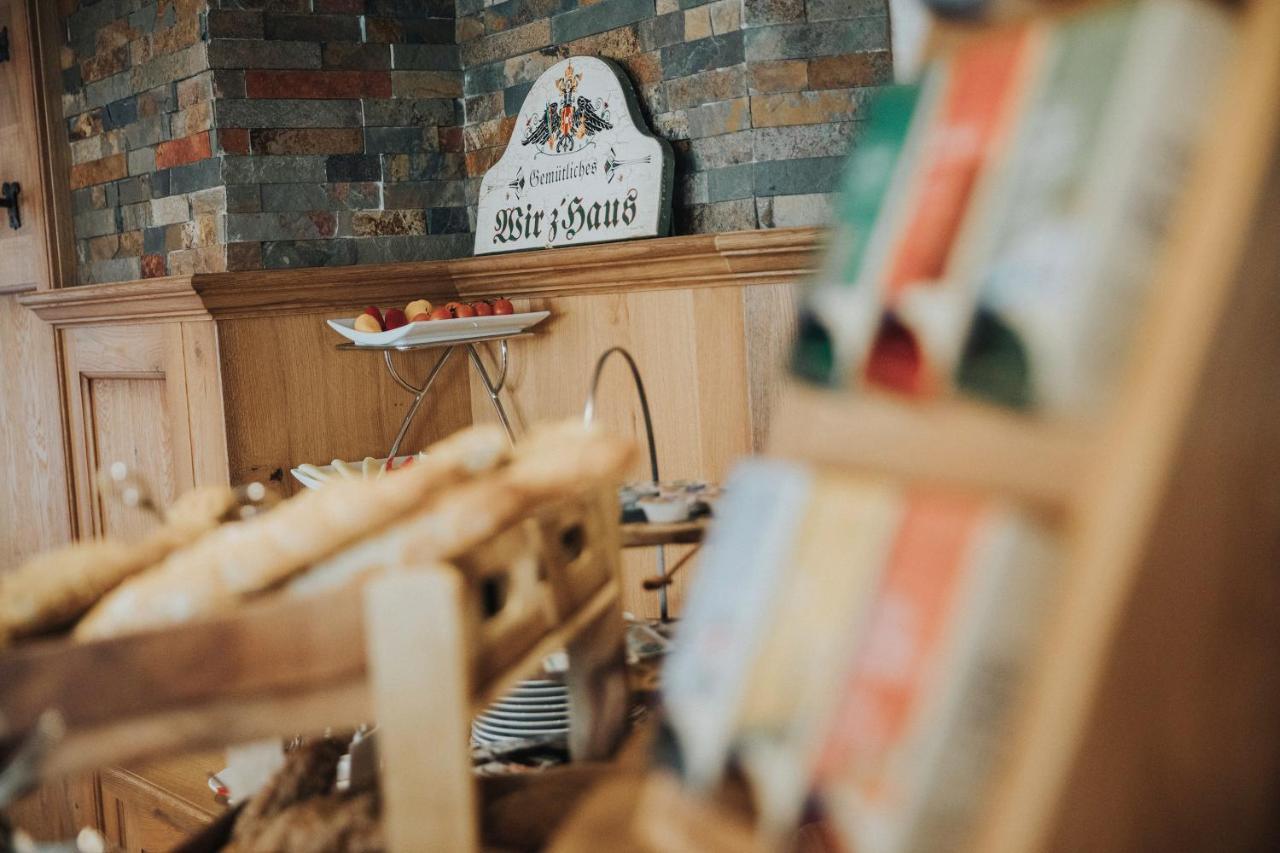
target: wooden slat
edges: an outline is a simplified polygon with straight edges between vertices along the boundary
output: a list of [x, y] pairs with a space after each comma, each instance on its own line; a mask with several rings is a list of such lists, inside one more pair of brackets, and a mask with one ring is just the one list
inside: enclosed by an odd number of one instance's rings
[[281, 696], [322, 687], [334, 687], [361, 680], [365, 672], [363, 621], [359, 601], [344, 591], [306, 600], [277, 600], [243, 608], [235, 614], [179, 627], [82, 644], [61, 640], [19, 646], [0, 655], [0, 712], [11, 731], [25, 731], [45, 709], [58, 709], [70, 730], [102, 726], [132, 717], [182, 711], [209, 703], [253, 696]]
[[827, 392], [794, 386], [787, 389], [776, 406], [768, 453], [798, 460], [922, 483], [931, 483], [1020, 498], [1048, 508], [1063, 508], [1070, 502], [1082, 477], [1088, 476], [1090, 441], [1086, 431], [1048, 423], [993, 407], [962, 401], [927, 403], [905, 402], [882, 396]]

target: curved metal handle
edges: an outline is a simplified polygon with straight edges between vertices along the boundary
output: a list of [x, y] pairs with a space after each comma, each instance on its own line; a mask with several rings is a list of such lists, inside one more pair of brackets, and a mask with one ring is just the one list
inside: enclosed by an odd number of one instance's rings
[[617, 354], [624, 358], [628, 365], [638, 394], [646, 430], [652, 478], [656, 484], [659, 480], [659, 472], [653, 427], [646, 392], [635, 360], [627, 350], [619, 346], [614, 346], [604, 352], [599, 358], [596, 363], [583, 415], [584, 423], [590, 425], [595, 419], [596, 397], [604, 366], [612, 355]]
[[[621, 356], [628, 364], [640, 402], [645, 426], [652, 479], [655, 484], [660, 480], [655, 438], [650, 411], [644, 386], [637, 364], [629, 352], [621, 346], [614, 346], [605, 351], [597, 360], [584, 409], [583, 420], [586, 425], [594, 422], [596, 410], [596, 397], [604, 367], [610, 357], [616, 354]], [[665, 558], [665, 549], [658, 545], [656, 562], [660, 583], [658, 587], [660, 618], [663, 623], [669, 621], [668, 586]]]

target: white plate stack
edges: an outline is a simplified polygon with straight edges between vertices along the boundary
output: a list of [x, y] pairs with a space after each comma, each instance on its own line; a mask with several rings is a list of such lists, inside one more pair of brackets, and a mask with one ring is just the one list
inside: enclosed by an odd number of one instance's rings
[[569, 708], [567, 687], [558, 681], [546, 679], [523, 680], [510, 692], [477, 716], [473, 722], [472, 731], [474, 740], [481, 744], [488, 745], [515, 740], [547, 740], [567, 737], [569, 726]]

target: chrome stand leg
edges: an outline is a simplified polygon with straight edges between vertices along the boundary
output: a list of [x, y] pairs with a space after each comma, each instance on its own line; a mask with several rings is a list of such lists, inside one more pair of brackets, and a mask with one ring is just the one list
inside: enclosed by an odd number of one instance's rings
[[495, 384], [491, 379], [479, 356], [474, 344], [466, 344], [471, 362], [482, 381], [491, 403], [506, 433], [510, 443], [514, 445], [515, 441], [510, 423], [499, 395], [505, 383], [507, 368], [507, 341], [501, 341], [501, 361], [499, 381]]
[[397, 454], [411, 424], [418, 412], [425, 397], [439, 373], [453, 352], [454, 347], [448, 347], [434, 365], [421, 388], [414, 386], [402, 378], [394, 366], [390, 350], [384, 351], [384, 358], [389, 371], [397, 383], [416, 395], [397, 433], [388, 455], [389, 460], [393, 459]]

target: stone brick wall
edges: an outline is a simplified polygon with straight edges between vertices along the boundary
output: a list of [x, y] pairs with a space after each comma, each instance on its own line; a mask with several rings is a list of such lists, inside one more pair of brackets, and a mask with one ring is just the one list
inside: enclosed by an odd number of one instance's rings
[[67, 49], [63, 51], [64, 110], [70, 141], [72, 200], [80, 282], [118, 281], [205, 268], [220, 269], [223, 252], [217, 233], [217, 214], [222, 208], [218, 163], [211, 159], [212, 100], [205, 45], [201, 31], [204, 0], [101, 0], [80, 6], [67, 20]]
[[891, 81], [887, 1], [883, 0], [541, 0], [458, 0], [457, 32], [462, 66], [469, 203], [475, 204], [480, 176], [501, 155], [526, 92], [541, 71], [568, 55], [585, 54], [613, 58], [627, 70], [651, 127], [672, 143], [676, 158], [674, 205], [676, 234], [822, 223], [829, 213], [829, 197], [872, 88]]
[[454, 0], [211, 0], [208, 22], [210, 64], [218, 84], [215, 118], [227, 197], [224, 226], [229, 270], [383, 262], [457, 256], [470, 252], [471, 242], [462, 186], [461, 79], [455, 42]]
[[505, 147], [522, 100], [539, 73], [565, 56], [583, 54], [613, 58], [627, 70], [651, 127], [671, 141], [676, 154], [675, 232], [684, 233], [819, 223], [829, 214], [829, 197], [871, 89], [891, 79], [887, 0], [338, 0], [83, 0], [67, 20], [63, 103], [71, 141], [71, 180], [81, 283], [199, 272], [425, 259], [469, 254], [479, 179]]

